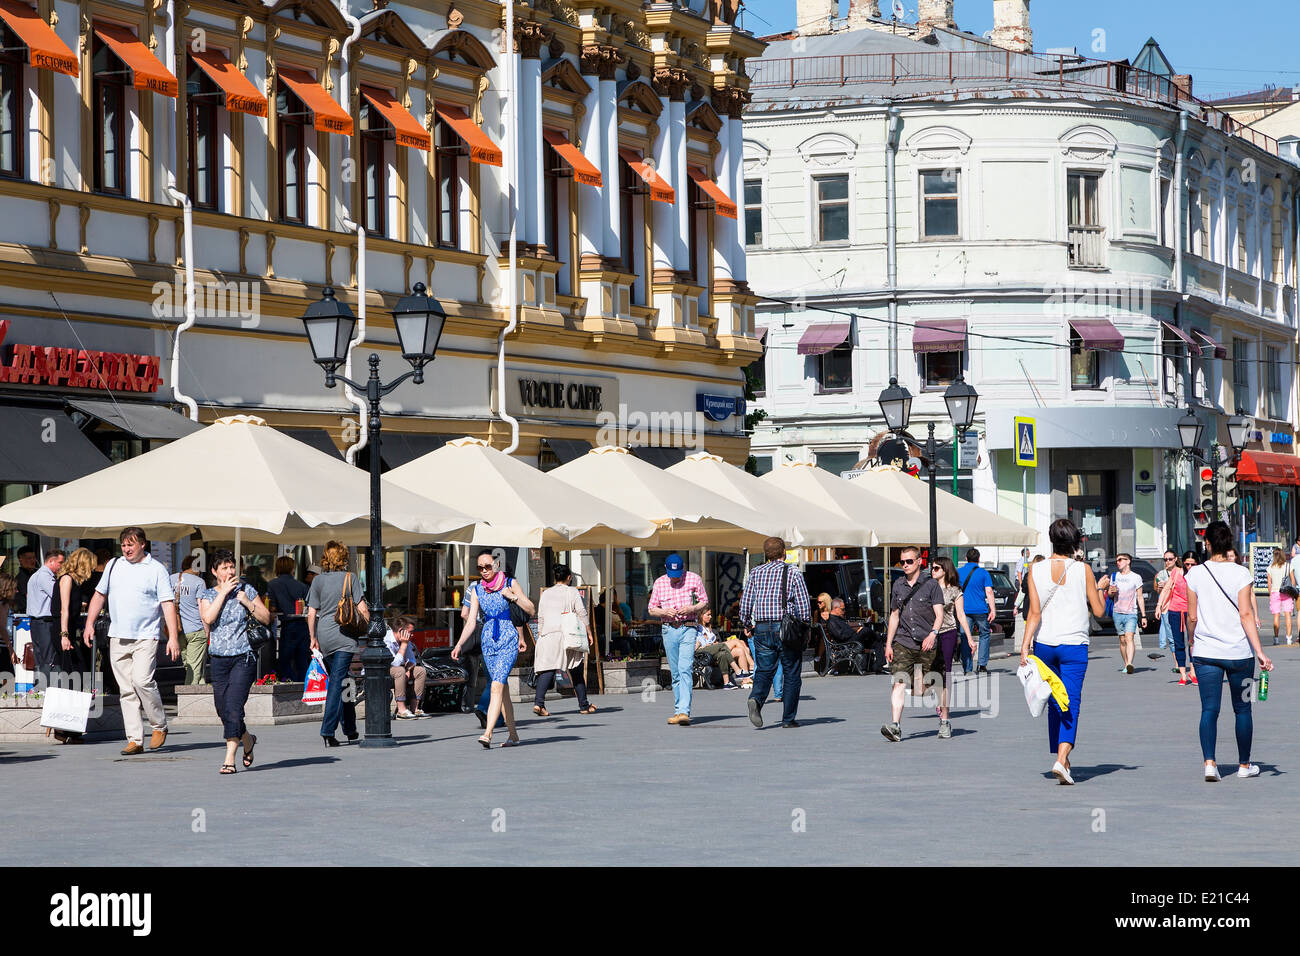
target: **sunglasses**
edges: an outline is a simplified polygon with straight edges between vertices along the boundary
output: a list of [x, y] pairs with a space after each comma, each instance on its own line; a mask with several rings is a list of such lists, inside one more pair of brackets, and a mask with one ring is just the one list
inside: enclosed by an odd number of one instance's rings
[[912, 565], [917, 563], [916, 559], [901, 559], [901, 565]]
[[488, 565], [478, 565], [477, 569], [481, 572], [494, 570], [495, 565], [490, 564]]

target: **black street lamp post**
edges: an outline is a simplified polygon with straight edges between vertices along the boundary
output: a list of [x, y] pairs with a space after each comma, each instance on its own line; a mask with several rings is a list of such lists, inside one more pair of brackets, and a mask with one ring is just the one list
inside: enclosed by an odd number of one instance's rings
[[322, 299], [310, 306], [302, 318], [316, 362], [325, 370], [326, 388], [333, 388], [340, 381], [365, 394], [368, 405], [368, 429], [370, 476], [370, 542], [368, 564], [370, 622], [362, 658], [367, 703], [363, 747], [381, 747], [393, 745], [388, 700], [389, 665], [392, 658], [384, 643], [387, 626], [384, 616], [381, 485], [381, 400], [408, 379], [422, 385], [425, 365], [434, 360], [446, 317], [437, 300], [427, 295], [423, 283], [415, 284], [413, 294], [400, 299], [392, 314], [402, 353], [413, 369], [384, 385], [379, 378], [379, 355], [369, 355], [369, 376], [362, 385], [336, 373], [345, 362], [357, 319], [347, 305], [336, 300], [334, 288], [324, 288]]

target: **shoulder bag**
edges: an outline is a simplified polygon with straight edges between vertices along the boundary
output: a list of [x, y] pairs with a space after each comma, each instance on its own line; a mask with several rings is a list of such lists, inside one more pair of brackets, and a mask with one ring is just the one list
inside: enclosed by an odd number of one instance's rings
[[1213, 573], [1209, 571], [1208, 562], [1201, 566], [1206, 567], [1206, 572], [1211, 578], [1219, 589], [1234, 607], [1234, 610], [1240, 611], [1237, 601], [1231, 597]]
[[789, 612], [787, 601], [788, 597], [788, 583], [790, 571], [789, 565], [785, 564], [783, 571], [780, 599], [783, 614], [780, 623], [781, 641], [784, 649], [801, 653], [808, 645], [811, 630], [809, 622], [802, 621]]
[[[246, 638], [253, 653], [258, 654], [272, 639], [270, 628], [258, 622], [251, 610], [245, 609], [245, 628]], [[253, 599], [256, 600], [256, 592], [254, 591]], [[252, 587], [244, 583], [244, 587]]]
[[105, 588], [103, 609], [95, 621], [93, 626], [95, 643], [100, 644], [108, 640], [111, 620], [108, 609], [108, 595], [111, 584], [111, 574], [117, 560], [115, 557], [107, 566], [104, 573]]
[[[520, 607], [516, 601], [507, 598], [512, 624], [516, 627], [527, 627], [532, 617]], [[506, 586], [507, 587], [515, 583], [513, 579], [507, 579]]]
[[589, 649], [587, 635], [577, 612], [576, 601], [582, 601], [581, 592], [575, 592], [576, 597], [571, 599], [569, 608], [560, 615], [560, 627], [563, 637], [563, 646], [566, 651], [585, 652]]
[[358, 605], [352, 595], [351, 580], [351, 573], [347, 572], [342, 591], [336, 610], [336, 621], [342, 634], [347, 637], [357, 639], [365, 636], [368, 631], [368, 624], [361, 616]]

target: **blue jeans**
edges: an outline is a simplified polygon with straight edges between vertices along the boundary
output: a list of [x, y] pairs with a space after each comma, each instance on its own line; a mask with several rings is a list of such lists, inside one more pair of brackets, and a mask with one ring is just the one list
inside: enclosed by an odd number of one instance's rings
[[1235, 717], [1235, 732], [1239, 755], [1239, 764], [1249, 764], [1253, 735], [1253, 720], [1251, 710], [1249, 681], [1254, 677], [1255, 661], [1253, 657], [1236, 660], [1211, 659], [1196, 657], [1191, 659], [1196, 673], [1202, 706], [1199, 731], [1204, 760], [1215, 760], [1217, 722], [1220, 711], [1223, 683], [1226, 676]]
[[776, 674], [783, 672], [783, 684], [779, 685], [783, 704], [782, 724], [787, 724], [795, 720], [798, 706], [802, 680], [802, 655], [800, 651], [786, 649], [780, 640], [780, 622], [759, 622], [754, 628], [755, 663], [756, 667], [750, 698], [758, 700], [760, 705], [765, 703]]
[[250, 689], [256, 676], [256, 656], [251, 652], [239, 655], [227, 656], [211, 656], [209, 660], [213, 689], [215, 711], [222, 722], [224, 739], [241, 738], [248, 731], [244, 722], [244, 712]]
[[1081, 706], [1081, 694], [1088, 661], [1088, 645], [1047, 645], [1036, 641], [1033, 653], [1058, 675], [1065, 687], [1069, 700], [1069, 709], [1063, 714], [1053, 700], [1049, 700], [1047, 706], [1050, 752], [1057, 753], [1061, 743], [1075, 744]]
[[334, 653], [325, 658], [325, 662], [328, 675], [327, 692], [320, 734], [325, 737], [333, 737], [341, 718], [345, 735], [349, 737], [357, 736], [356, 719], [355, 690], [351, 690], [346, 701], [344, 699], [344, 684], [348, 678], [353, 655], [352, 651], [345, 650]]
[[[776, 688], [779, 696], [783, 689], [783, 667], [779, 660], [778, 661], [774, 677], [771, 685]], [[755, 642], [753, 636], [747, 640], [751, 657], [755, 664], [755, 672], [757, 669], [757, 654], [755, 648]]]
[[661, 634], [665, 656], [671, 673], [675, 707], [675, 714], [690, 715], [694, 674], [694, 660], [696, 641], [699, 634], [698, 628], [693, 626], [677, 626], [662, 625]]
[[1169, 626], [1171, 643], [1173, 647], [1177, 665], [1181, 668], [1187, 666], [1183, 625], [1183, 616], [1185, 612], [1179, 611], [1166, 611], [1164, 617]]
[[1172, 632], [1165, 615], [1160, 615], [1159, 637], [1158, 641], [1159, 649], [1164, 650], [1167, 646], [1172, 652], [1173, 646]]
[[[978, 631], [978, 651], [976, 661], [977, 667], [985, 667], [988, 661], [991, 630], [991, 626], [986, 613], [977, 614], [971, 619]], [[965, 665], [969, 670], [969, 650], [962, 655]], [[967, 647], [963, 643], [963, 648]]]

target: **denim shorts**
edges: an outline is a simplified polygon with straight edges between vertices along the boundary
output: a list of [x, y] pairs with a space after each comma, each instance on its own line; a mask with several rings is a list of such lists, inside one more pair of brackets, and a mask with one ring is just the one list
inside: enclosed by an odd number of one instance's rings
[[1138, 628], [1138, 614], [1135, 612], [1129, 613], [1117, 612], [1113, 614], [1113, 620], [1117, 634], [1121, 635], [1136, 632]]

